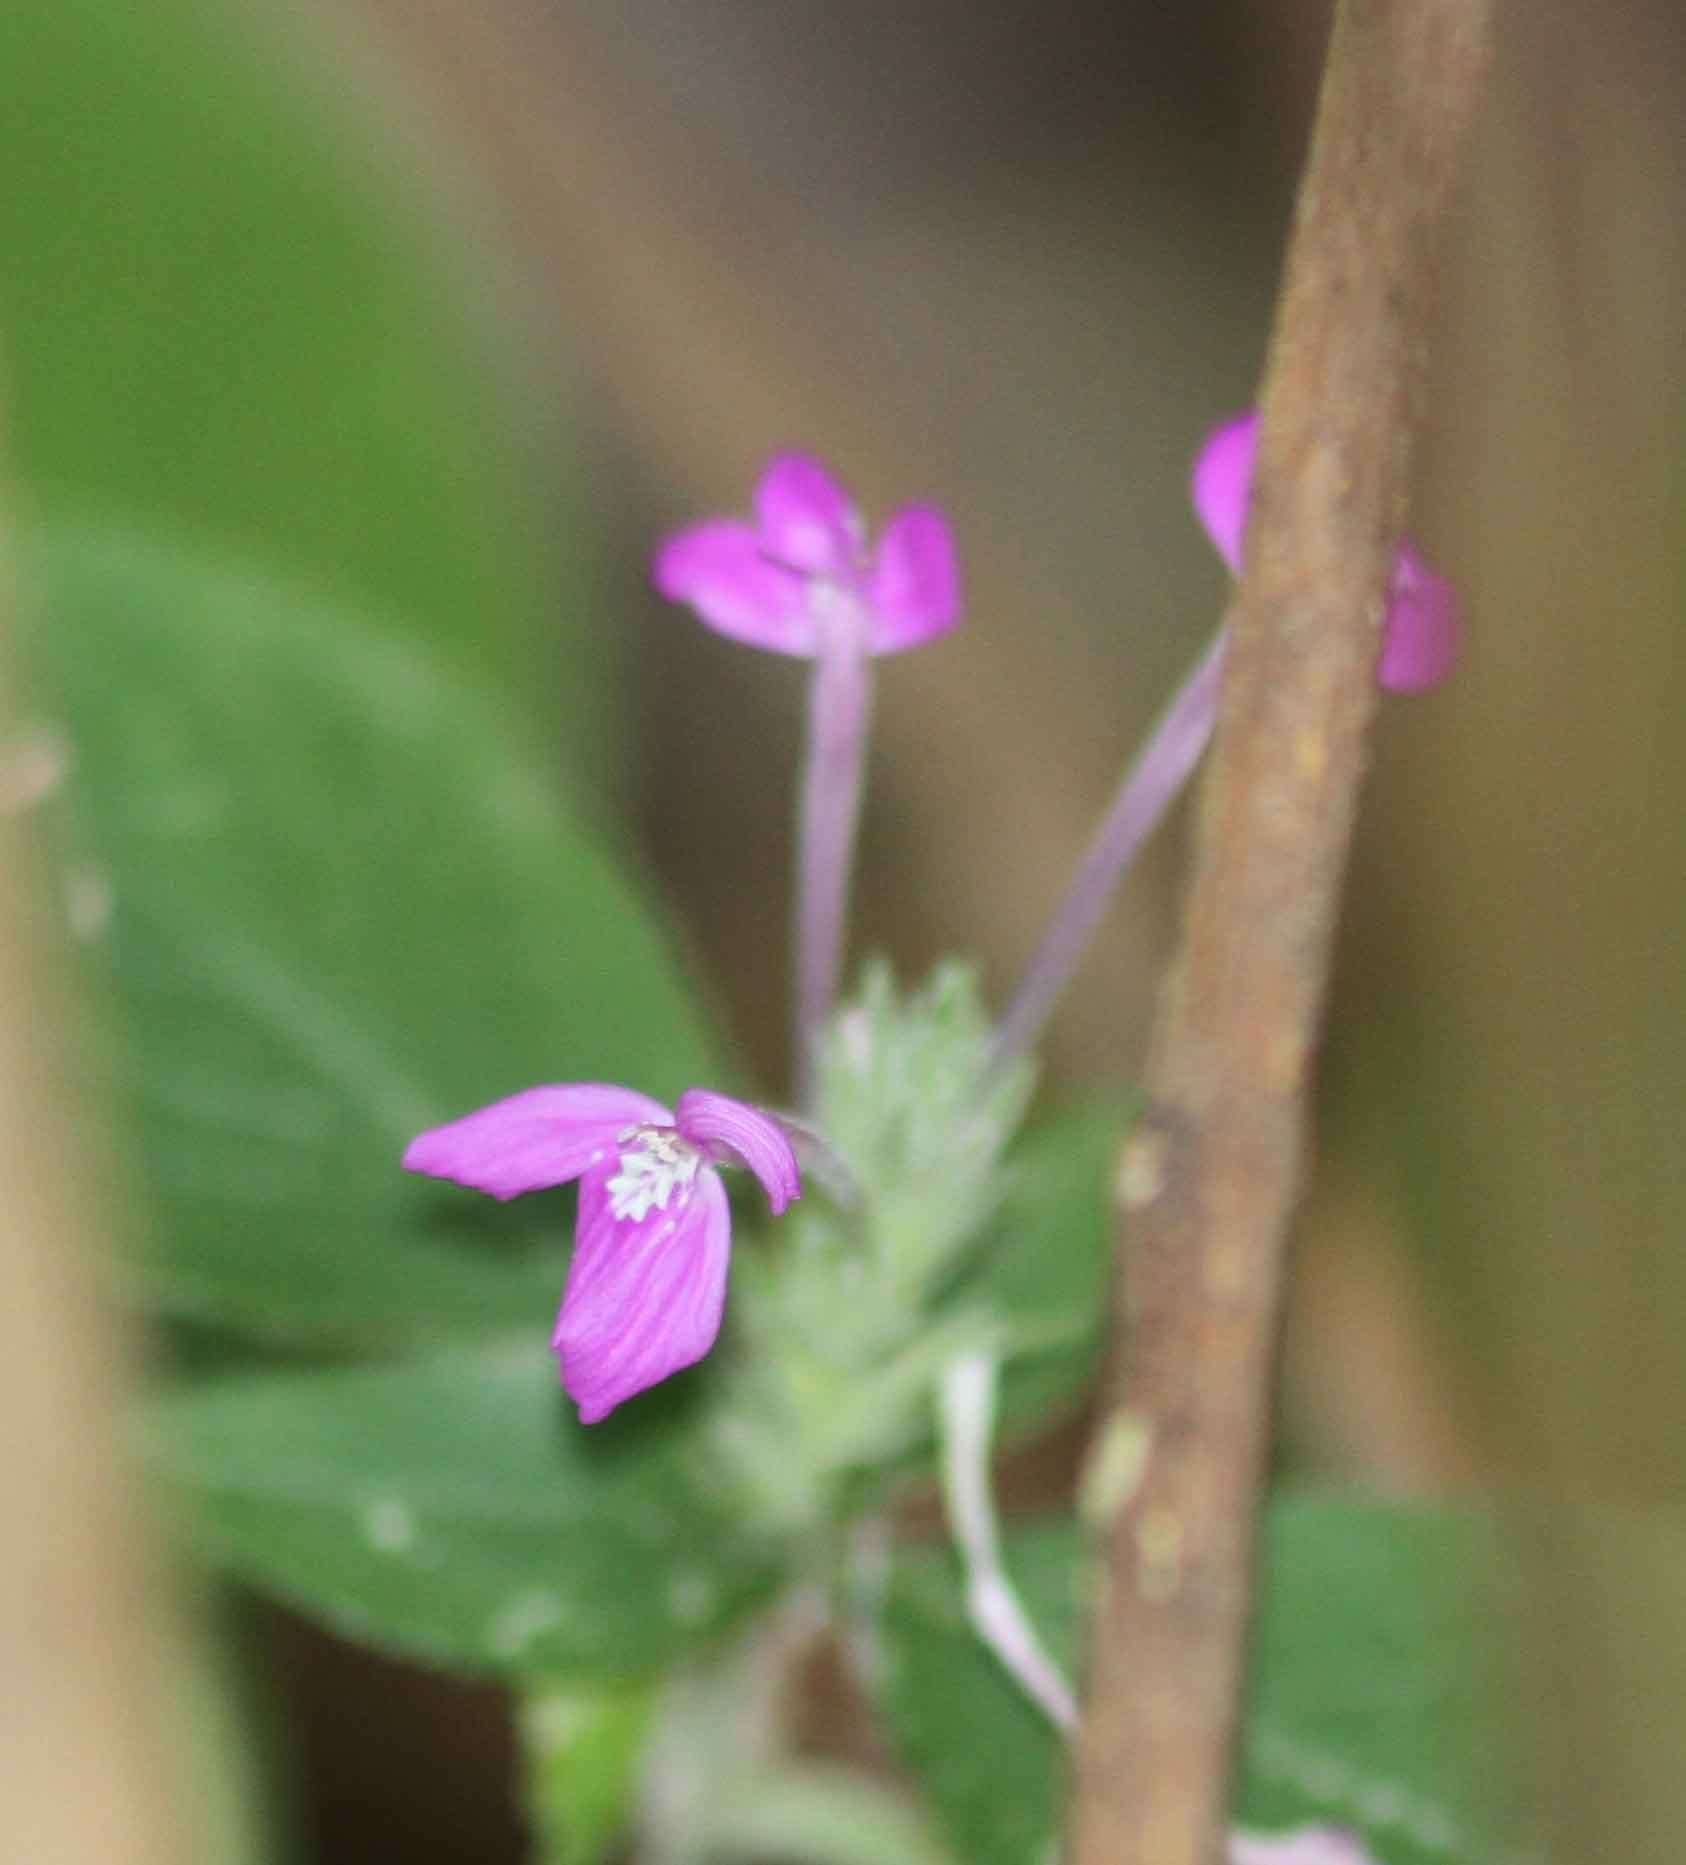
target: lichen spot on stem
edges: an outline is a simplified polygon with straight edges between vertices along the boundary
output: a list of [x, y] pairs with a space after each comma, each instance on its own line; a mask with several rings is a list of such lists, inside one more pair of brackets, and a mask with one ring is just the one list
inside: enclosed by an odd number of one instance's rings
[[1145, 1511], [1136, 1529], [1138, 1589], [1143, 1600], [1161, 1605], [1176, 1596], [1181, 1587], [1185, 1536], [1183, 1521], [1175, 1511], [1165, 1506], [1156, 1506]]
[[1084, 1465], [1078, 1502], [1081, 1519], [1092, 1532], [1104, 1535], [1138, 1489], [1147, 1467], [1152, 1438], [1145, 1419], [1127, 1408], [1114, 1411], [1101, 1426]]
[[1155, 1202], [1164, 1189], [1168, 1144], [1164, 1131], [1151, 1127], [1144, 1127], [1127, 1142], [1122, 1154], [1116, 1188], [1118, 1198], [1125, 1211], [1140, 1211]]

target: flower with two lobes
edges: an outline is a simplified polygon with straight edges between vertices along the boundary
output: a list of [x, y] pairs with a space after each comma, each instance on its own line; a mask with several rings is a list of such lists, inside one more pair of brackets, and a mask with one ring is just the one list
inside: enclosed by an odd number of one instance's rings
[[[1437, 685], [1449, 674], [1457, 656], [1461, 626], [1458, 599], [1450, 582], [1428, 565], [1408, 540], [1400, 546], [1390, 584], [1377, 677], [1382, 686], [1396, 692], [1422, 692]], [[1239, 575], [1257, 445], [1258, 413], [1252, 410], [1219, 426], [1209, 436], [1197, 458], [1192, 481], [1192, 500], [1203, 526], [1233, 574]]]
[[626, 1399], [704, 1357], [719, 1333], [732, 1243], [730, 1210], [718, 1166], [744, 1166], [759, 1179], [775, 1217], [802, 1193], [793, 1146], [779, 1122], [758, 1108], [706, 1089], [687, 1090], [672, 1110], [632, 1089], [602, 1084], [568, 1084], [531, 1088], [418, 1136], [403, 1155], [405, 1168], [480, 1190], [502, 1200], [575, 1180], [580, 1184], [575, 1250], [553, 1337], [564, 1386], [587, 1424], [600, 1420]]
[[874, 550], [869, 548], [863, 520], [848, 493], [819, 460], [789, 452], [773, 458], [756, 487], [753, 521], [719, 518], [702, 521], [671, 536], [656, 554], [652, 575], [660, 593], [691, 608], [714, 631], [761, 648], [808, 659], [857, 642], [872, 656], [896, 652], [945, 634], [960, 619], [962, 595], [957, 553], [948, 521], [936, 508], [913, 504], [891, 515]]

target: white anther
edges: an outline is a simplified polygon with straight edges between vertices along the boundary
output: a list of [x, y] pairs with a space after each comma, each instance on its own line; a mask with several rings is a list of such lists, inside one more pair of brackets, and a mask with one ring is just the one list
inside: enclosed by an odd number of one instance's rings
[[687, 1196], [702, 1163], [702, 1155], [671, 1128], [655, 1126], [632, 1127], [618, 1136], [620, 1148], [619, 1170], [607, 1185], [612, 1216], [617, 1219], [642, 1222], [652, 1209], [667, 1210], [677, 1194]]

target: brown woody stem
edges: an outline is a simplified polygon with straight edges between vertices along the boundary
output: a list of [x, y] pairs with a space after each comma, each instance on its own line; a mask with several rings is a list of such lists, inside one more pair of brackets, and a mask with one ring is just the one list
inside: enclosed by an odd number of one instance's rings
[[1269, 359], [1245, 572], [1229, 615], [1231, 647], [1181, 949], [1161, 1010], [1148, 1071], [1149, 1111], [1124, 1157], [1117, 1354], [1096, 1467], [1120, 1475], [1119, 1445], [1136, 1447], [1108, 1502], [1106, 1563], [1075, 1769], [1071, 1854], [1076, 1865], [1218, 1865], [1223, 1856], [1288, 1233], [1308, 1134], [1307, 1085], [1375, 697], [1380, 618], [1404, 511], [1437, 246], [1486, 62], [1491, 0], [1341, 0], [1336, 17]]

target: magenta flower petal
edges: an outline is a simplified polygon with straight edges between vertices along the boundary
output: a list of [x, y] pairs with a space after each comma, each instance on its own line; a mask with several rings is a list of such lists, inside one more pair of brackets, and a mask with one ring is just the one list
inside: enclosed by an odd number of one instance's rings
[[807, 454], [775, 455], [756, 488], [754, 526], [734, 519], [711, 519], [680, 532], [660, 546], [652, 567], [655, 584], [664, 595], [691, 606], [710, 627], [746, 643], [797, 656], [822, 656], [828, 642], [839, 652], [857, 652], [861, 641], [876, 655], [911, 647], [945, 632], [959, 620], [962, 594], [957, 552], [947, 519], [933, 507], [906, 507], [889, 521], [876, 554], [868, 554], [864, 525], [847, 491], [822, 462]]
[[744, 1165], [760, 1178], [776, 1215], [801, 1193], [797, 1161], [783, 1126], [770, 1115], [729, 1097], [694, 1088], [681, 1097], [678, 1114], [649, 1097], [618, 1086], [590, 1083], [536, 1087], [417, 1137], [404, 1154], [406, 1168], [447, 1178], [503, 1198], [578, 1178], [581, 1183], [574, 1256], [552, 1340], [566, 1388], [579, 1404], [582, 1422], [595, 1422], [628, 1397], [703, 1356], [720, 1329], [730, 1251], [730, 1213], [717, 1164]]
[[653, 562], [653, 580], [658, 590], [670, 599], [688, 604], [715, 631], [748, 644], [792, 655], [812, 655], [817, 640], [809, 609], [806, 577], [769, 560], [759, 535], [748, 523], [720, 518], [688, 527], [663, 542]]
[[[1435, 686], [1449, 674], [1457, 656], [1461, 631], [1460, 606], [1450, 581], [1430, 567], [1408, 540], [1401, 545], [1390, 585], [1377, 678], [1384, 687], [1397, 692], [1420, 692]], [[1257, 442], [1258, 414], [1253, 410], [1213, 429], [1198, 455], [1192, 477], [1192, 498], [1199, 519], [1232, 573], [1239, 576]]]
[[612, 1207], [613, 1166], [597, 1166], [582, 1181], [575, 1253], [553, 1339], [565, 1388], [578, 1405], [582, 1423], [595, 1423], [625, 1400], [703, 1357], [717, 1338], [723, 1310], [730, 1251], [730, 1212], [722, 1184], [713, 1169], [702, 1167], [688, 1195], [667, 1209], [652, 1209], [644, 1218], [615, 1217]]
[[707, 1090], [693, 1089], [683, 1094], [678, 1102], [676, 1124], [681, 1137], [713, 1160], [744, 1164], [762, 1182], [773, 1216], [779, 1216], [801, 1192], [800, 1175], [794, 1152], [782, 1125], [761, 1110], [727, 1096]]
[[875, 653], [891, 652], [919, 644], [951, 629], [960, 618], [962, 595], [958, 555], [947, 517], [933, 507], [913, 506], [896, 513], [885, 527], [871, 575], [867, 602], [873, 618], [869, 644]]
[[1408, 541], [1401, 547], [1389, 593], [1384, 644], [1378, 670], [1379, 682], [1389, 690], [1406, 693], [1423, 691], [1438, 685], [1450, 672], [1458, 656], [1461, 636], [1461, 608], [1452, 582], [1429, 566]]
[[852, 573], [861, 535], [861, 519], [846, 491], [821, 462], [809, 455], [791, 453], [775, 456], [756, 488], [755, 507], [762, 546], [769, 555], [799, 571], [843, 577]]
[[1192, 480], [1192, 498], [1198, 517], [1232, 574], [1239, 576], [1257, 438], [1258, 413], [1248, 412], [1212, 430], [1197, 457]]
[[1347, 1830], [1333, 1827], [1314, 1827], [1271, 1836], [1235, 1832], [1231, 1835], [1229, 1845], [1229, 1865], [1376, 1865], [1371, 1855], [1356, 1836]]
[[417, 1136], [402, 1157], [405, 1169], [466, 1185], [503, 1200], [572, 1180], [614, 1152], [616, 1136], [627, 1127], [640, 1124], [672, 1125], [672, 1113], [650, 1097], [613, 1085], [577, 1084], [531, 1088]]

